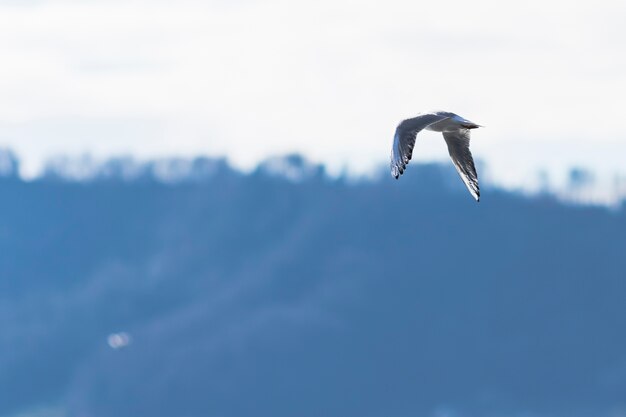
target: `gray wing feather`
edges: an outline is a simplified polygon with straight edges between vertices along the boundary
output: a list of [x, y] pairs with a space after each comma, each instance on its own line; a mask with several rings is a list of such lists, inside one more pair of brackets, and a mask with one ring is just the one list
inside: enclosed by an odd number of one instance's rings
[[397, 179], [403, 173], [412, 157], [412, 152], [415, 144], [416, 136], [420, 131], [432, 124], [451, 117], [445, 114], [424, 114], [411, 119], [408, 119], [401, 122], [396, 129], [391, 154], [391, 175]]
[[458, 173], [469, 191], [477, 202], [480, 198], [480, 193], [477, 174], [472, 155], [469, 148], [470, 142], [470, 129], [462, 129], [452, 132], [444, 132], [443, 135], [448, 147], [449, 153]]

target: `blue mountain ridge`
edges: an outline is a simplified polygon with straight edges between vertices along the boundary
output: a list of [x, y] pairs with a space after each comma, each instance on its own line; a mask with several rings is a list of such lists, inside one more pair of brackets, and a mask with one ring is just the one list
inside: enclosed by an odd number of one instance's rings
[[[17, 160], [0, 178], [0, 391], [0, 416], [47, 404], [60, 404], [70, 417], [331, 416], [459, 416], [608, 416], [625, 409], [626, 391], [626, 206], [612, 210], [564, 204], [547, 195], [528, 197], [497, 189], [487, 189], [478, 205], [466, 193], [452, 166], [415, 164], [401, 182], [385, 177], [360, 182], [326, 176], [323, 168], [294, 156], [269, 160], [249, 175], [236, 171], [223, 160], [204, 159], [137, 164], [118, 159], [84, 170], [57, 161], [38, 179], [28, 182], [19, 179]], [[106, 343], [108, 335], [126, 331], [131, 344], [116, 350]]]

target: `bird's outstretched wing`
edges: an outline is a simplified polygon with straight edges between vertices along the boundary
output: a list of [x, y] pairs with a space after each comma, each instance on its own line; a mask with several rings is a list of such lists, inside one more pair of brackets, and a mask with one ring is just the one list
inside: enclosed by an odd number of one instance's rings
[[392, 176], [398, 179], [403, 173], [412, 157], [412, 152], [415, 144], [416, 136], [420, 131], [432, 124], [448, 118], [448, 115], [438, 114], [424, 114], [411, 119], [408, 119], [401, 122], [396, 129], [391, 154], [391, 162], [390, 164]]
[[477, 175], [472, 155], [469, 148], [470, 142], [470, 129], [459, 129], [461, 130], [450, 132], [444, 132], [443, 135], [448, 147], [449, 153], [458, 173], [469, 191], [477, 202], [480, 200], [480, 193]]

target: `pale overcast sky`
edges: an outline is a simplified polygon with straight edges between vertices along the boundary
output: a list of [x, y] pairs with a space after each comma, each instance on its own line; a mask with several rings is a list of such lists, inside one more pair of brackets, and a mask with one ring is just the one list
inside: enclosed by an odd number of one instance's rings
[[[394, 129], [399, 120], [432, 108], [452, 111], [487, 127], [473, 132], [472, 152], [487, 164], [486, 175], [514, 185], [541, 167], [555, 173], [575, 163], [600, 171], [626, 174], [626, 1], [599, 0], [586, 2], [531, 0], [511, 2], [486, 0], [434, 2], [407, 0], [319, 0], [313, 1], [273, 0], [158, 1], [153, 0], [15, 1], [0, 1], [0, 146], [14, 149], [23, 161], [26, 175], [33, 175], [48, 156], [92, 154], [101, 157], [131, 153], [141, 158], [170, 155], [225, 155], [239, 167], [250, 167], [266, 156], [296, 151], [336, 169], [347, 166], [358, 173], [387, 163]], [[435, 132], [421, 136], [415, 150], [417, 160], [447, 159], [445, 144]]]

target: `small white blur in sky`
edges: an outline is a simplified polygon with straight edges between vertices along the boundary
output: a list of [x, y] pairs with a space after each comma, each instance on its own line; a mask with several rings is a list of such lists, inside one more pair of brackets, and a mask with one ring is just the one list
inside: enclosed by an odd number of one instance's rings
[[127, 347], [131, 343], [131, 339], [129, 334], [125, 332], [116, 333], [110, 334], [107, 338], [107, 343], [111, 349], [118, 350], [116, 349], [121, 349]]
[[[130, 154], [142, 158], [169, 156], [224, 155], [238, 167], [247, 168], [272, 155], [299, 152], [334, 169], [362, 173], [387, 164], [396, 123], [427, 109], [448, 109], [486, 127], [473, 132], [472, 151], [487, 167], [485, 175], [504, 184], [519, 185], [540, 170], [559, 173], [574, 165], [600, 172], [626, 174], [626, 125], [623, 114], [626, 109], [626, 1], [606, 0], [583, 2], [532, 0], [509, 2], [483, 0], [446, 2], [341, 0], [294, 1], [290, 0], [178, 0], [4, 1], [0, 1], [0, 147], [12, 148], [22, 160], [22, 175], [34, 176], [49, 156], [90, 154], [99, 157]], [[427, 133], [420, 137], [413, 156], [420, 161], [447, 159], [447, 150], [439, 134]]]

